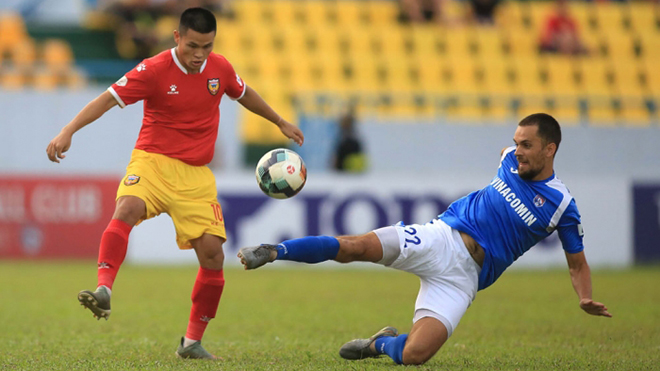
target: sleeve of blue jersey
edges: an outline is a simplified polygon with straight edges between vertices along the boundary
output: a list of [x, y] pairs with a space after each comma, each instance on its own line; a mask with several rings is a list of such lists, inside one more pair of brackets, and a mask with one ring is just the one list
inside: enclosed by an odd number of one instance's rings
[[567, 209], [562, 216], [557, 227], [557, 231], [564, 250], [568, 253], [578, 253], [584, 250], [583, 239], [583, 235], [580, 215], [578, 211], [574, 200], [572, 200]]

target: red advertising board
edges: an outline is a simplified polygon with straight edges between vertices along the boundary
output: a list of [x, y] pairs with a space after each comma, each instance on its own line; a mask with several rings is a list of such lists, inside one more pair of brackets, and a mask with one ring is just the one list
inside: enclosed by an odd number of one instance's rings
[[116, 177], [64, 176], [0, 176], [0, 258], [89, 258], [96, 257], [101, 236], [114, 211], [116, 192], [120, 179]]

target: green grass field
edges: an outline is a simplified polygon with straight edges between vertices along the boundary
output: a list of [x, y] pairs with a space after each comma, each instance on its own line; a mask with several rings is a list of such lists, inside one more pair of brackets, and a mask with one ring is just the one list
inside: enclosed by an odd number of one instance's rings
[[[227, 283], [217, 318], [208, 327], [204, 341], [205, 348], [225, 359], [218, 362], [178, 360], [174, 354], [179, 339], [185, 331], [190, 307], [190, 294], [197, 267], [144, 267], [127, 265], [122, 268], [113, 290], [112, 315], [109, 321], [97, 321], [77, 304], [76, 295], [79, 290], [93, 288], [96, 281], [94, 262], [6, 262], [0, 262], [0, 370], [124, 370], [128, 369], [279, 370], [401, 370], [388, 357], [354, 362], [345, 361], [338, 356], [338, 349], [344, 342], [357, 337], [366, 337], [386, 325], [396, 326], [401, 332], [409, 332], [418, 283], [416, 276], [391, 270], [291, 268], [267, 268], [248, 272], [235, 268], [226, 269]], [[605, 303], [614, 315], [612, 319], [591, 317], [580, 310], [567, 271], [509, 271], [492, 287], [480, 293], [450, 340], [430, 362], [415, 370], [660, 370], [660, 266], [623, 271], [598, 271], [593, 274], [594, 298]]]

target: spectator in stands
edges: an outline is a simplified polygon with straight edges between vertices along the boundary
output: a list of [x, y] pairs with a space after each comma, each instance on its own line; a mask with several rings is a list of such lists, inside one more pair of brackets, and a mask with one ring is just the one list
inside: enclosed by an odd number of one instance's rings
[[587, 54], [587, 50], [581, 41], [579, 35], [577, 24], [575, 20], [570, 14], [567, 0], [556, 0], [556, 12], [549, 16], [543, 29], [540, 42], [540, 51], [545, 52], [569, 55]]
[[471, 8], [471, 21], [475, 22], [481, 25], [494, 25], [494, 18], [495, 12], [500, 0], [470, 0]]
[[401, 10], [400, 17], [400, 21], [406, 23], [420, 23], [429, 22], [444, 23], [443, 4], [446, 0], [399, 0]]
[[334, 163], [334, 169], [341, 172], [361, 173], [366, 170], [366, 158], [362, 146], [361, 141], [355, 133], [355, 105], [351, 104], [346, 112], [341, 118], [339, 123], [340, 131], [340, 137], [335, 150]]

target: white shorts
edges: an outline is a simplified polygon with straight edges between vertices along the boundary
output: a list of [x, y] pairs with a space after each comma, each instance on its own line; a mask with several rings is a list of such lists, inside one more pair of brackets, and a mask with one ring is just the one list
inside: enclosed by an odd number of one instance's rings
[[441, 220], [436, 219], [426, 224], [398, 225], [378, 229], [374, 231], [380, 240], [383, 248], [383, 258], [379, 263], [400, 270], [420, 276], [421, 286], [416, 302], [413, 323], [424, 317], [432, 317], [441, 321], [445, 326], [450, 336], [474, 299], [478, 289], [478, 279], [481, 269], [468, 252], [458, 231], [453, 229]]

